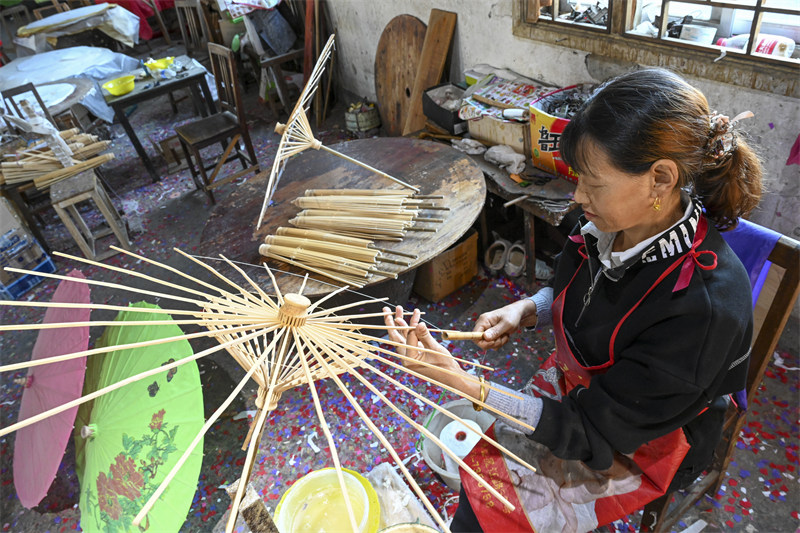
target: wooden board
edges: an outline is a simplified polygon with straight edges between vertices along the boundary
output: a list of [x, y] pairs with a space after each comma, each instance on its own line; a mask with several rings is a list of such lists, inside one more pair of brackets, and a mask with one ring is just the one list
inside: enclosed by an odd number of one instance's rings
[[424, 128], [426, 119], [422, 107], [422, 95], [425, 90], [439, 83], [441, 79], [455, 29], [457, 14], [436, 9], [432, 9], [427, 29], [421, 57], [410, 100], [409, 110], [404, 125], [402, 133], [406, 135]]
[[[480, 213], [485, 201], [486, 187], [483, 173], [471, 158], [449, 146], [436, 142], [400, 137], [384, 137], [345, 142], [330, 146], [335, 150], [366, 163], [419, 187], [422, 194], [444, 195], [442, 202], [450, 211], [426, 212], [426, 216], [434, 216], [446, 219], [435, 233], [409, 232], [403, 242], [376, 241], [379, 246], [418, 255], [409, 267], [398, 271], [400, 275], [428, 261], [453, 244], [469, 229]], [[263, 225], [255, 232], [255, 228], [269, 175], [268, 171], [260, 173], [241, 184], [230, 194], [217, 203], [202, 232], [201, 243], [197, 248], [198, 255], [218, 257], [221, 253], [231, 259], [255, 264], [262, 260], [257, 249], [267, 235], [273, 234], [300, 210], [290, 203], [309, 189], [346, 188], [375, 189], [398, 188], [392, 182], [325, 151], [306, 150], [289, 161], [266, 214]], [[286, 292], [296, 292], [300, 287], [304, 270], [270, 260], [270, 266], [286, 272], [277, 274], [279, 285]], [[310, 279], [303, 293], [308, 296], [327, 294], [337, 287]]]
[[400, 136], [405, 122], [422, 52], [426, 31], [426, 25], [416, 17], [409, 15], [399, 15], [391, 20], [385, 28], [380, 38], [375, 58], [375, 86], [378, 108], [384, 130], [388, 136]]

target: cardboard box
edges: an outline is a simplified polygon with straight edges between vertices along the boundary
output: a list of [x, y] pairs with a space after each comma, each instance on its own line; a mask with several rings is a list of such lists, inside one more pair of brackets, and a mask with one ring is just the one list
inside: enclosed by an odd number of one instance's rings
[[462, 287], [477, 275], [478, 268], [477, 257], [477, 242], [478, 234], [474, 229], [470, 229], [456, 244], [433, 259], [418, 268], [416, 274], [413, 291], [431, 302], [436, 302]]
[[466, 122], [458, 117], [458, 108], [451, 110], [446, 109], [440, 106], [436, 103], [435, 99], [444, 99], [447, 91], [460, 98], [463, 97], [464, 90], [450, 83], [444, 83], [439, 85], [432, 87], [423, 92], [422, 100], [423, 104], [423, 112], [427, 118], [437, 125], [443, 128], [453, 135], [459, 135], [465, 132], [467, 127]]
[[468, 121], [468, 130], [471, 137], [478, 140], [487, 142], [493, 145], [507, 145], [511, 147], [518, 153], [523, 154], [527, 157], [531, 157], [531, 131], [527, 122], [517, 122], [505, 121], [489, 116], [484, 116], [478, 119]]
[[530, 129], [531, 149], [530, 156], [534, 166], [577, 184], [578, 175], [560, 157], [560, 137], [569, 121], [569, 119], [554, 116], [544, 111], [556, 100], [564, 100], [572, 93], [576, 91], [586, 92], [588, 85], [573, 85], [548, 93], [530, 104]]

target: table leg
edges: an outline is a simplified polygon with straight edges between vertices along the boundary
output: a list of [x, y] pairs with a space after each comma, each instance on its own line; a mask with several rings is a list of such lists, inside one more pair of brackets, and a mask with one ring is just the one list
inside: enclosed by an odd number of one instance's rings
[[115, 116], [119, 121], [134, 147], [141, 160], [142, 160], [154, 183], [160, 181], [160, 177], [156, 171], [154, 166], [148, 155], [139, 140], [135, 132], [131, 126], [123, 109], [114, 106]]
[[529, 289], [535, 287], [536, 280], [535, 267], [536, 263], [535, 248], [535, 216], [529, 212], [525, 211], [524, 217], [525, 233], [526, 263], [526, 271], [525, 278], [526, 284]]

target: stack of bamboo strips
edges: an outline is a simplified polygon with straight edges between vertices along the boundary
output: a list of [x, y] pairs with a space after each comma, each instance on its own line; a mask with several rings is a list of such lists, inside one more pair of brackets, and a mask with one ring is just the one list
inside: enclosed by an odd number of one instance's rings
[[386, 264], [409, 266], [409, 261], [387, 257], [391, 255], [416, 259], [414, 255], [374, 246], [374, 240], [401, 242], [408, 231], [436, 232], [436, 228], [419, 225], [423, 223], [441, 223], [444, 219], [421, 216], [422, 210], [449, 210], [435, 203], [441, 196], [421, 196], [404, 190], [319, 189], [306, 191], [304, 196], [292, 201], [294, 205], [304, 210], [288, 222], [295, 228], [280, 227], [274, 235], [267, 236], [259, 249], [260, 255], [299, 267], [351, 286], [362, 287], [376, 276], [396, 279], [398, 273], [387, 270]]
[[0, 183], [17, 184], [32, 181], [37, 188], [41, 189], [46, 188], [56, 182], [101, 165], [113, 159], [113, 154], [97, 155], [108, 149], [111, 141], [100, 141], [97, 136], [88, 134], [80, 133], [78, 128], [58, 132], [72, 152], [72, 166], [64, 167], [50, 148], [46, 146], [44, 142], [39, 142], [22, 151], [4, 156], [10, 160], [0, 163]]

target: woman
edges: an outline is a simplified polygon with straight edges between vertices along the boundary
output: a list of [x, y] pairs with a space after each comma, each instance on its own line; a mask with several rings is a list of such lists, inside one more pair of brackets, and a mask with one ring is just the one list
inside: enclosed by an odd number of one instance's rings
[[[551, 285], [533, 296], [479, 316], [474, 330], [485, 332], [478, 346], [483, 349], [500, 348], [518, 328], [553, 323], [557, 349], [518, 396], [512, 397], [497, 383], [488, 387], [468, 375], [431, 336], [415, 311], [408, 324], [416, 327], [404, 337], [395, 331], [392, 339], [435, 350], [442, 355], [410, 351], [406, 355], [434, 366], [412, 363], [414, 369], [525, 423], [520, 425], [500, 417], [491, 430], [499, 442], [536, 467], [536, 474], [505, 457], [493, 471], [493, 482], [518, 508], [512, 513], [466, 475], [462, 476], [462, 495], [452, 531], [588, 531], [632, 512], [670, 489], [689, 485], [710, 462], [713, 449], [719, 439], [728, 396], [744, 388], [752, 329], [751, 291], [746, 271], [719, 234], [757, 206], [761, 192], [761, 169], [757, 157], [733, 129], [736, 121], [710, 111], [705, 97], [676, 74], [660, 69], [645, 69], [619, 76], [600, 87], [567, 126], [561, 138], [560, 154], [580, 176], [574, 197], [584, 214], [558, 257]], [[465, 462], [487, 473], [487, 459], [497, 465], [498, 452], [482, 440]], [[399, 307], [394, 315], [385, 308], [387, 324], [406, 326]]]

